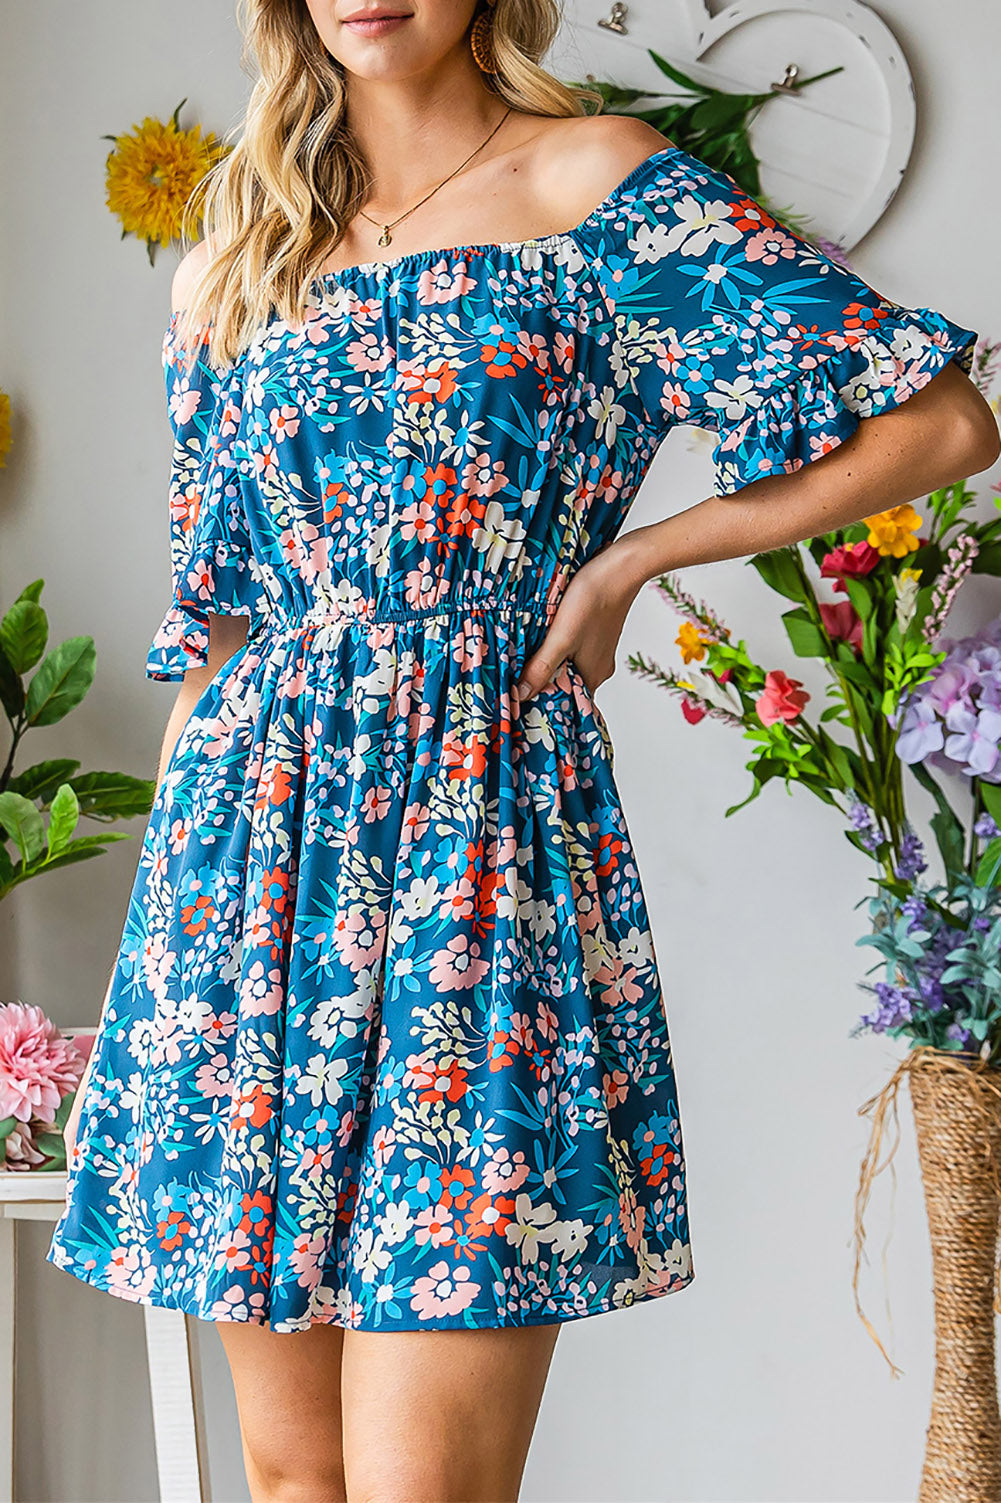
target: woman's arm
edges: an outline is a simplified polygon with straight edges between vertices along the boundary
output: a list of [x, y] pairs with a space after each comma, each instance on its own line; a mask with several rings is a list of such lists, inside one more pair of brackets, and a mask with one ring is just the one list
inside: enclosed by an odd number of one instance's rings
[[572, 656], [591, 692], [614, 672], [616, 647], [627, 612], [644, 583], [671, 569], [762, 552], [848, 526], [859, 519], [903, 504], [988, 468], [1001, 455], [1001, 438], [993, 411], [969, 377], [951, 360], [922, 388], [888, 412], [861, 420], [857, 430], [831, 451], [792, 473], [758, 479], [731, 496], [709, 498], [667, 519], [628, 532], [613, 541], [572, 576], [542, 645], [526, 664], [516, 689], [522, 699], [548, 684], [564, 659]]
[[[173, 703], [163, 735], [156, 778], [156, 791], [159, 789], [173, 749], [197, 701], [218, 669], [245, 642], [248, 626], [247, 617], [211, 615], [210, 620], [210, 637], [207, 663], [204, 667], [187, 671]], [[64, 1137], [68, 1162], [73, 1152], [83, 1099], [95, 1058], [95, 1051], [91, 1051], [64, 1129]], [[110, 994], [112, 977], [109, 979], [101, 1008], [99, 1024], [103, 1021]]]

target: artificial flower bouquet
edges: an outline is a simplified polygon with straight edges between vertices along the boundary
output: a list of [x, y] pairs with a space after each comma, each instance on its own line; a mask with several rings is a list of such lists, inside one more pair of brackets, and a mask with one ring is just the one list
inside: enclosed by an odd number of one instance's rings
[[[974, 570], [1001, 574], [1001, 517], [979, 524], [968, 515], [973, 495], [961, 481], [928, 498], [929, 531], [919, 534], [925, 518], [909, 505], [874, 515], [843, 530], [752, 558], [765, 582], [794, 605], [782, 617], [795, 654], [825, 661], [830, 703], [812, 720], [804, 683], [781, 668], [760, 666], [705, 603], [694, 600], [671, 573], [655, 581], [656, 588], [685, 619], [676, 638], [687, 674], [634, 655], [630, 668], [677, 693], [690, 724], [714, 717], [739, 728], [756, 749], [748, 763], [753, 791], [727, 815], [749, 803], [773, 778], [800, 785], [844, 813], [848, 839], [876, 862], [877, 895], [869, 900], [873, 932], [858, 942], [876, 945], [886, 960], [887, 979], [867, 987], [877, 999], [857, 1028], [911, 1037], [943, 1049], [1001, 1059], [1001, 890], [1001, 618], [959, 642], [941, 636], [945, 618], [965, 578]], [[941, 859], [944, 880], [931, 887], [921, 883], [928, 861], [905, 806], [904, 767], [936, 800], [930, 825]], [[967, 808], [959, 812], [934, 773], [945, 772]], [[830, 581], [831, 598], [822, 598], [823, 582]]]
[[[865, 1236], [864, 1215], [875, 1176], [891, 1162], [900, 1134], [884, 1156], [881, 1142], [904, 1079], [910, 1088], [931, 1242], [935, 1300], [936, 1372], [921, 1491], [923, 1502], [975, 1503], [1001, 1495], [1001, 1418], [997, 1397], [994, 1316], [1001, 1308], [1001, 793], [1001, 616], [960, 640], [943, 635], [947, 615], [970, 574], [1001, 575], [1001, 517], [974, 519], [974, 493], [962, 481], [932, 493], [922, 506], [899, 505], [833, 532], [754, 556], [750, 561], [768, 586], [790, 604], [781, 615], [794, 655], [823, 663], [827, 704], [812, 714], [812, 695], [787, 666], [763, 666], [708, 605], [686, 592], [675, 574], [662, 575], [653, 585], [683, 619], [676, 640], [684, 665], [681, 671], [632, 654], [629, 668], [677, 695], [686, 721], [722, 720], [751, 742], [752, 791], [725, 811], [732, 815], [774, 780], [802, 787], [841, 812], [847, 837], [875, 865], [868, 905], [869, 930], [857, 942], [876, 951], [879, 980], [860, 982], [872, 1001], [852, 1030], [908, 1038], [909, 1048], [882, 1089], [858, 1110], [873, 1117], [855, 1204], [855, 1303], [864, 1325], [898, 1374], [858, 1300], [858, 1278]], [[924, 838], [908, 814], [906, 794], [913, 783], [925, 790], [935, 804]], [[984, 392], [1001, 345], [982, 345], [975, 353], [972, 377]], [[927, 851], [933, 839], [940, 869], [932, 878]]]
[[0, 1005], [0, 1170], [63, 1170], [66, 1166], [64, 1127], [95, 1036], [89, 1033], [72, 1038], [62, 1033], [39, 1007], [13, 1002]]

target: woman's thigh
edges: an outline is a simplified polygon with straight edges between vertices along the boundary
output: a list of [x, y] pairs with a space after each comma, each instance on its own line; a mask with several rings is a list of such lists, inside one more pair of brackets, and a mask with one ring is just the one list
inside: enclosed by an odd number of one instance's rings
[[343, 1330], [328, 1323], [317, 1323], [298, 1333], [277, 1333], [264, 1326], [232, 1322], [217, 1323], [234, 1382], [247, 1480], [254, 1503], [267, 1503], [271, 1498], [298, 1499], [303, 1503], [345, 1503], [341, 1435], [341, 1371]]
[[342, 1413], [345, 1474], [350, 1503], [507, 1503], [516, 1499], [559, 1328], [552, 1324], [517, 1328], [399, 1332], [345, 1331], [342, 1370]]

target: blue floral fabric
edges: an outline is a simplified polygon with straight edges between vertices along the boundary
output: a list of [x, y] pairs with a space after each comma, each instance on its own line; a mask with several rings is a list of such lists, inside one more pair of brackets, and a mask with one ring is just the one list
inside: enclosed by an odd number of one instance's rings
[[174, 445], [169, 487], [173, 593], [146, 670], [168, 681], [205, 662], [211, 614], [247, 615], [248, 639], [206, 686], [171, 753], [147, 826], [50, 1260], [87, 1282], [128, 1299], [291, 1332], [317, 1322], [384, 1330], [514, 1325], [575, 1319], [681, 1289], [693, 1276], [678, 1098], [657, 958], [604, 720], [572, 658], [541, 693], [519, 704], [511, 684], [544, 635], [570, 576], [619, 532], [660, 441], [679, 422], [713, 428], [718, 492], [801, 467], [843, 442], [863, 417], [896, 406], [953, 357], [969, 370], [975, 336], [930, 309], [902, 309], [777, 224], [728, 177], [671, 146], [651, 155], [573, 230], [523, 242], [421, 251], [320, 276], [298, 325], [271, 315], [230, 370], [201, 358], [188, 376], [172, 314], [162, 350]]

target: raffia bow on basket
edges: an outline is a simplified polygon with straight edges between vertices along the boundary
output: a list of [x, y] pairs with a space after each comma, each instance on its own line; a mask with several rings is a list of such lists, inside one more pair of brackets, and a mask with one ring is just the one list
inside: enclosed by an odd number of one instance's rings
[[[998, 1409], [994, 1317], [1001, 1309], [1001, 1260], [998, 1235], [1001, 1206], [1001, 1070], [975, 1055], [918, 1045], [902, 1059], [882, 1089], [859, 1108], [860, 1115], [872, 1115], [871, 1137], [862, 1163], [855, 1208], [855, 1255], [853, 1287], [857, 1312], [896, 1376], [902, 1371], [892, 1361], [861, 1306], [857, 1287], [865, 1237], [864, 1217], [875, 1177], [891, 1163], [900, 1139], [897, 1093], [906, 1077], [911, 1092], [932, 1250], [935, 1311], [935, 1377], [919, 1503], [990, 1503], [1001, 1498], [1001, 1419]], [[888, 1121], [892, 1116], [894, 1135], [888, 1154], [879, 1162]]]

